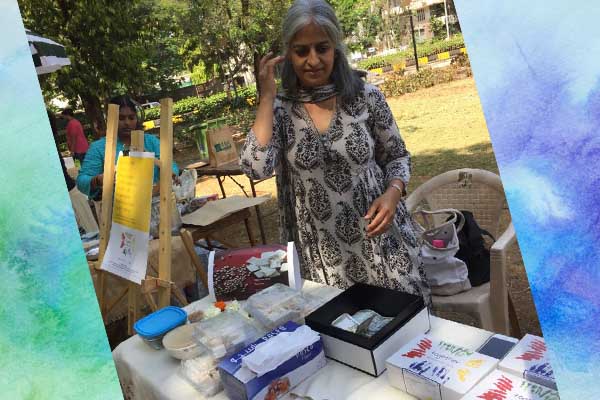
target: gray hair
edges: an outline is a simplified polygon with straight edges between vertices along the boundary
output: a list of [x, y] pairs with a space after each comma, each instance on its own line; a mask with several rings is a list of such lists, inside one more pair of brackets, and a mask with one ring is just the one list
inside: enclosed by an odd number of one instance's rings
[[[289, 9], [282, 25], [283, 47], [288, 52], [292, 40], [296, 33], [309, 24], [314, 23], [324, 30], [334, 45], [335, 57], [331, 77], [339, 94], [344, 101], [351, 101], [363, 90], [364, 84], [357, 74], [351, 68], [346, 57], [346, 47], [343, 41], [343, 33], [333, 8], [324, 0], [296, 0]], [[282, 70], [282, 85], [285, 92], [290, 95], [296, 95], [298, 88], [298, 79], [291, 62], [286, 56]]]

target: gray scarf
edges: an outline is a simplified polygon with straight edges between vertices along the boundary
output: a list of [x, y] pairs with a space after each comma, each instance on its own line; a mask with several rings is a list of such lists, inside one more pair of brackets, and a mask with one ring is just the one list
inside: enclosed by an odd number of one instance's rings
[[312, 88], [305, 88], [299, 87], [297, 93], [294, 94], [290, 94], [286, 92], [281, 93], [277, 96], [285, 100], [304, 103], [318, 103], [324, 101], [333, 97], [337, 96], [337, 90], [335, 84], [332, 83]]

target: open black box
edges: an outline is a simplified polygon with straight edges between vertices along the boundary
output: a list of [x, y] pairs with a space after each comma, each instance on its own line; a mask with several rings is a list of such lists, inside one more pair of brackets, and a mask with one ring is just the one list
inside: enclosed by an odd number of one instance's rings
[[[413, 338], [430, 330], [429, 314], [422, 297], [385, 288], [365, 284], [357, 283], [319, 308], [305, 318], [306, 324], [315, 331], [319, 332], [323, 340], [326, 356], [373, 376], [379, 376], [386, 369], [385, 360]], [[369, 338], [332, 326], [332, 322], [343, 313], [353, 314], [361, 309], [370, 309], [386, 317], [395, 317], [380, 332]]]

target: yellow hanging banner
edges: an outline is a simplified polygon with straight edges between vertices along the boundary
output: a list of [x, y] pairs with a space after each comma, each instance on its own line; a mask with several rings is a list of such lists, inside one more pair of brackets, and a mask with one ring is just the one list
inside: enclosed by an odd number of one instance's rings
[[152, 189], [154, 166], [153, 158], [143, 158], [128, 156], [130, 157], [119, 157], [117, 164], [117, 169], [115, 195], [113, 211], [113, 222], [143, 232], [149, 232], [152, 195]]

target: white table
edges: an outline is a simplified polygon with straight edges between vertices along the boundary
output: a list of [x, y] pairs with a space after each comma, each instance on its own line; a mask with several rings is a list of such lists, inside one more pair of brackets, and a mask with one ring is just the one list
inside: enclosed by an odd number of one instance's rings
[[[184, 400], [191, 399], [198, 400], [205, 399], [178, 373], [180, 361], [171, 358], [165, 350], [159, 351], [153, 350], [137, 335], [121, 343], [112, 353], [126, 398], [134, 400]], [[386, 371], [378, 379], [332, 360], [328, 359], [324, 368], [292, 390], [293, 394], [319, 400], [352, 400], [356, 399], [401, 400], [413, 400], [413, 397], [389, 385]], [[476, 349], [493, 334], [487, 331], [432, 316], [430, 335], [469, 348]], [[339, 293], [339, 289], [321, 286], [311, 282], [305, 282], [303, 291], [316, 295], [330, 298]], [[210, 399], [219, 400], [228, 399], [222, 391]], [[208, 302], [207, 298], [197, 303]]]

